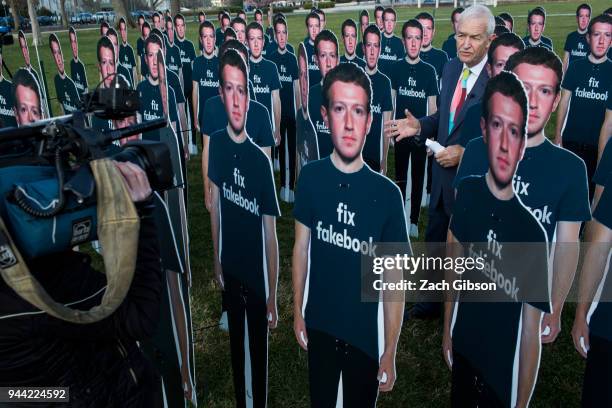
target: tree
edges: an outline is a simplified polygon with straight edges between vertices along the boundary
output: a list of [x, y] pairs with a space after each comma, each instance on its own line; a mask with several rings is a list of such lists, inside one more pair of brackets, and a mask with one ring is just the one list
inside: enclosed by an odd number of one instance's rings
[[15, 23], [15, 31], [19, 31], [19, 15], [18, 6], [16, 0], [8, 0], [8, 2], [11, 14], [12, 14], [13, 20]]
[[67, 15], [66, 11], [65, 2], [67, 0], [60, 0], [60, 9], [61, 19], [61, 23], [64, 28], [68, 28], [69, 21]]
[[[27, 0], [27, 5], [30, 21], [32, 32], [33, 43], [36, 45], [40, 45], [41, 38], [40, 33], [37, 17], [36, 7], [34, 3], [35, 0]], [[18, 26], [20, 20], [16, 20], [16, 26]]]
[[116, 14], [116, 24], [123, 17], [129, 26], [134, 27], [135, 25], [131, 18], [131, 16], [127, 9], [127, 7], [124, 0], [112, 0], [113, 8]]
[[180, 0], [170, 0], [170, 7], [171, 15], [173, 15], [173, 16], [179, 13], [181, 7]]

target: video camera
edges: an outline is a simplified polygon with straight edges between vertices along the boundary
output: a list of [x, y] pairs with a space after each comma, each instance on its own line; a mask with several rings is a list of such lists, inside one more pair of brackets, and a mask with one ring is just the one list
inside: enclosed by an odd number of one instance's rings
[[139, 108], [139, 100], [137, 91], [118, 88], [98, 89], [85, 96], [81, 109], [73, 114], [41, 121], [18, 128], [7, 128], [0, 130], [0, 213], [21, 252], [27, 259], [64, 250], [73, 246], [96, 239], [96, 205], [95, 182], [89, 163], [93, 160], [107, 158], [118, 161], [134, 163], [145, 171], [153, 190], [162, 191], [172, 187], [174, 175], [169, 150], [165, 143], [145, 140], [132, 141], [122, 146], [115, 144], [119, 139], [165, 127], [167, 123], [166, 119], [154, 120], [116, 130], [104, 131], [88, 128], [87, 112], [106, 119], [119, 119], [134, 115]]

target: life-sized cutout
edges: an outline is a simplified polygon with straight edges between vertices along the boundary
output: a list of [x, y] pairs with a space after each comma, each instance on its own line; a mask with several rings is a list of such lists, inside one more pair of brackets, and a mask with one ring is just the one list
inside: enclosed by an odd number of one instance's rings
[[80, 102], [80, 95], [75, 84], [65, 71], [65, 65], [64, 58], [59, 39], [53, 32], [49, 37], [49, 45], [53, 60], [57, 69], [57, 73], [54, 78], [56, 94], [62, 108], [64, 114], [69, 114], [74, 112], [79, 108]]
[[319, 159], [317, 136], [316, 131], [310, 119], [308, 109], [309, 91], [308, 66], [306, 50], [303, 44], [300, 42], [298, 52], [299, 92], [300, 98], [299, 103], [301, 106], [297, 108], [296, 117], [296, 141], [297, 157], [296, 164], [298, 177], [302, 167], [309, 162]]
[[32, 61], [28, 44], [25, 33], [21, 29], [18, 33], [18, 39], [21, 52], [24, 61], [24, 65], [22, 67], [32, 74], [36, 80], [39, 86], [39, 90], [38, 94], [42, 97], [41, 101], [42, 113], [41, 117], [48, 117], [49, 115], [48, 103], [46, 99], [45, 84], [41, 80], [36, 68], [32, 65]]
[[[502, 406], [528, 406], [535, 385], [540, 358], [540, 326], [544, 312], [549, 313], [551, 309], [547, 233], [538, 220], [522, 202], [513, 184], [513, 179], [527, 144], [527, 123], [529, 115], [527, 95], [522, 83], [514, 73], [503, 72], [488, 81], [482, 101], [483, 110], [481, 124], [489, 165], [486, 175], [464, 178], [458, 186], [455, 205], [449, 228], [448, 251], [454, 255], [484, 260], [484, 266], [460, 273], [456, 270], [448, 269], [444, 281], [450, 285], [445, 311], [443, 346], [445, 360], [452, 370], [453, 390], [451, 398], [454, 403], [466, 403], [484, 395]], [[493, 286], [485, 290], [471, 290], [455, 286], [456, 280]], [[478, 377], [476, 384], [484, 384], [485, 389], [464, 379]], [[477, 403], [485, 403], [480, 398]]]
[[13, 76], [13, 82], [11, 91], [14, 104], [12, 108], [14, 112], [14, 116], [17, 126], [23, 126], [37, 121], [43, 119], [41, 102], [40, 85], [32, 73], [24, 68], [20, 68]]
[[[194, 402], [196, 398], [195, 385], [195, 366], [189, 293], [191, 284], [191, 275], [189, 259], [189, 241], [187, 225], [185, 194], [185, 172], [182, 143], [171, 126], [156, 132], [149, 132], [143, 135], [143, 139], [161, 141], [169, 147], [175, 179], [175, 185], [160, 196], [161, 200], [158, 204], [158, 220], [173, 234], [163, 239], [163, 252], [167, 255], [164, 265], [170, 272], [167, 277], [169, 309], [165, 308], [162, 313], [164, 318], [151, 343], [153, 359], [158, 365], [164, 379], [165, 395], [170, 406], [181, 405], [184, 399]], [[149, 103], [157, 101], [156, 114], [169, 120], [177, 115], [173, 91], [168, 87], [166, 66], [160, 40], [157, 36], [155, 44], [148, 43], [146, 59], [149, 66], [149, 77], [139, 85], [139, 91], [143, 91], [142, 84], [150, 85], [156, 81], [157, 95], [145, 90], [150, 99]], [[165, 208], [159, 206], [162, 201]]]
[[70, 43], [72, 54], [72, 58], [70, 61], [70, 76], [80, 94], [84, 94], [88, 92], [88, 83], [85, 66], [79, 58], [79, 54], [78, 39], [76, 30], [71, 26], [69, 29], [69, 35]]

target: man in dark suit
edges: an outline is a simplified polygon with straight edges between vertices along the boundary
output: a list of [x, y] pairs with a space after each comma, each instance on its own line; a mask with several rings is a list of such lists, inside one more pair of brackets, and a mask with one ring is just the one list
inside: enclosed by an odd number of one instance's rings
[[[407, 109], [406, 118], [388, 122], [385, 128], [385, 136], [395, 137], [397, 142], [405, 137], [434, 138], [444, 149], [435, 154], [435, 159], [433, 163], [431, 199], [429, 205], [429, 220], [426, 232], [426, 242], [431, 243], [445, 242], [454, 198], [453, 180], [464, 149], [459, 143], [459, 138], [466, 113], [470, 107], [480, 102], [489, 76], [485, 68], [488, 48], [493, 38], [495, 23], [493, 16], [487, 6], [475, 5], [466, 9], [460, 16], [456, 34], [457, 48], [457, 56], [446, 64], [442, 73], [439, 109], [432, 115], [417, 120]], [[440, 314], [439, 304], [420, 304], [413, 308], [411, 317], [423, 317]]]

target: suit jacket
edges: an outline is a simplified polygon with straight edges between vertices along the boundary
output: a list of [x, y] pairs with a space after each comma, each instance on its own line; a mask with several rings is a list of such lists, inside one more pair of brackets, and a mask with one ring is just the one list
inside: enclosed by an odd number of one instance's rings
[[[468, 110], [474, 105], [480, 103], [489, 77], [485, 67], [483, 68], [470, 92], [467, 96], [461, 110], [456, 116], [454, 122], [454, 127], [449, 135], [449, 129], [450, 108], [454, 92], [463, 68], [463, 64], [457, 57], [447, 63], [442, 71], [441, 89], [439, 101], [439, 108], [435, 114], [420, 119], [421, 129], [420, 138], [435, 138], [443, 147], [460, 144], [461, 129]], [[442, 198], [445, 212], [450, 216], [454, 202], [454, 193], [453, 182], [458, 167], [443, 168], [433, 159], [432, 172], [432, 182], [430, 202], [430, 210], [435, 209]]]

